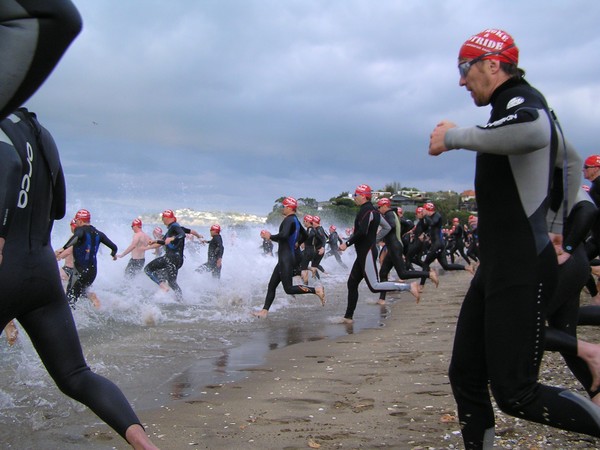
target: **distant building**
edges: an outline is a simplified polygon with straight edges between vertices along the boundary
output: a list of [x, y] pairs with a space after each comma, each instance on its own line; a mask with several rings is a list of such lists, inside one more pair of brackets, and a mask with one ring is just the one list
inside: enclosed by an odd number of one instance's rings
[[464, 190], [460, 195], [460, 202], [459, 209], [469, 211], [477, 211], [477, 206], [475, 198], [475, 190]]

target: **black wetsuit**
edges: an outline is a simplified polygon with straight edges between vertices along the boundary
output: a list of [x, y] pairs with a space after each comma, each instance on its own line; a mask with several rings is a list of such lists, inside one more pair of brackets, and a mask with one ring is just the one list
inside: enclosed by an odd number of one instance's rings
[[[181, 301], [183, 298], [181, 289], [177, 282], [178, 270], [182, 267], [184, 258], [185, 232], [183, 228], [176, 222], [172, 222], [168, 227], [163, 239], [156, 242], [164, 246], [165, 250], [165, 254], [155, 259], [146, 265], [144, 272], [156, 283], [160, 285], [163, 282], [167, 282], [169, 286], [174, 292], [177, 300]], [[165, 240], [171, 237], [175, 238], [169, 244], [165, 244]]]
[[69, 0], [1, 0], [0, 5], [0, 69], [0, 121], [27, 100], [44, 81], [51, 72], [71, 43], [81, 30], [81, 18], [75, 6]]
[[97, 275], [97, 261], [96, 256], [101, 243], [105, 245], [111, 249], [111, 255], [114, 259], [117, 253], [117, 246], [102, 232], [90, 225], [84, 225], [76, 228], [72, 236], [62, 248], [66, 249], [73, 246], [74, 271], [69, 278], [69, 282], [67, 288], [67, 297], [71, 305], [74, 306], [81, 296], [85, 296], [87, 288], [91, 286]]
[[[488, 383], [500, 409], [506, 413], [523, 419], [600, 437], [599, 409], [588, 400], [565, 389], [543, 385], [538, 382], [539, 367], [543, 354], [545, 309], [556, 288], [557, 272], [556, 254], [549, 238], [545, 220], [548, 207], [549, 188], [556, 158], [558, 137], [544, 98], [523, 79], [511, 79], [499, 86], [491, 96], [492, 111], [488, 124], [482, 127], [454, 128], [447, 131], [444, 142], [448, 149], [464, 148], [477, 151], [475, 185], [477, 199], [480, 265], [463, 302], [458, 320], [449, 375], [458, 410], [466, 449], [479, 449], [492, 440], [495, 421], [493, 407], [489, 396]], [[511, 218], [511, 236], [507, 240], [505, 217]]]
[[467, 264], [470, 264], [470, 260], [465, 252], [465, 243], [464, 241], [465, 231], [461, 224], [459, 223], [454, 226], [448, 238], [449, 240], [448, 253], [451, 259], [451, 262], [454, 263], [455, 259], [455, 254], [457, 251], [461, 257], [465, 260]]
[[[320, 264], [325, 255], [324, 251], [328, 238], [328, 237], [322, 226], [318, 225], [320, 226], [315, 227], [316, 238], [315, 245], [315, 254], [311, 262], [311, 267], [314, 267], [324, 273], [325, 272], [324, 268]], [[321, 252], [322, 248], [324, 250]], [[318, 273], [315, 274], [318, 276]]]
[[300, 266], [300, 270], [304, 271], [308, 269], [312, 260], [314, 259], [316, 252], [316, 242], [317, 238], [316, 229], [313, 227], [306, 227], [306, 238], [303, 243], [303, 247]]
[[354, 222], [354, 232], [346, 242], [347, 246], [355, 245], [356, 253], [356, 259], [351, 269], [347, 283], [348, 292], [347, 307], [344, 318], [352, 319], [359, 297], [358, 286], [364, 278], [371, 292], [392, 291], [405, 291], [410, 289], [410, 284], [398, 283], [379, 280], [377, 269], [377, 258], [378, 252], [376, 247], [378, 227], [381, 221], [381, 216], [379, 212], [374, 206], [370, 200], [361, 205]]
[[329, 249], [328, 255], [333, 255], [340, 266], [347, 268], [346, 264], [342, 261], [339, 250], [339, 245], [343, 242], [336, 231], [332, 231], [328, 237], [328, 241], [330, 250]]
[[465, 266], [458, 264], [448, 263], [445, 252], [445, 243], [442, 234], [442, 217], [438, 212], [434, 212], [431, 216], [424, 216], [425, 231], [430, 235], [431, 245], [423, 261], [423, 269], [429, 272], [430, 265], [434, 260], [438, 261], [444, 270], [448, 271], [465, 270]]
[[275, 298], [277, 286], [281, 283], [286, 293], [290, 295], [315, 294], [315, 288], [303, 285], [293, 285], [292, 282], [294, 274], [294, 270], [297, 265], [296, 249], [306, 238], [307, 234], [295, 214], [290, 214], [284, 218], [280, 225], [278, 233], [271, 236], [271, 240], [278, 243], [278, 261], [274, 269], [271, 277], [268, 286], [263, 309], [269, 310]]
[[221, 267], [217, 266], [217, 261], [222, 258], [224, 253], [224, 249], [222, 237], [216, 233], [208, 243], [208, 257], [207, 262], [202, 265], [197, 271], [210, 271], [214, 278], [220, 278], [221, 272]]
[[[402, 245], [398, 238], [398, 234], [396, 230], [399, 223], [397, 219], [397, 214], [392, 210], [388, 210], [383, 216], [392, 228], [390, 232], [385, 235], [384, 241], [387, 248], [387, 252], [381, 265], [379, 273], [381, 281], [387, 281], [391, 268], [395, 269], [400, 279], [408, 279], [421, 278], [421, 284], [423, 285], [429, 276], [429, 271], [411, 271], [406, 269], [405, 263], [403, 258]], [[380, 294], [380, 299], [385, 300], [387, 292], [383, 291]]]
[[571, 254], [570, 258], [563, 264], [559, 266], [558, 282], [556, 292], [548, 304], [547, 313], [548, 326], [546, 330], [545, 349], [552, 351], [559, 351], [572, 372], [581, 383], [591, 397], [597, 394], [600, 390], [591, 390], [593, 378], [587, 363], [578, 357], [577, 328], [579, 312], [579, 300], [581, 291], [586, 282], [590, 269], [583, 243], [585, 238], [596, 218], [598, 210], [587, 194], [580, 189], [581, 194], [577, 202], [570, 212], [563, 233], [563, 247], [564, 251]]
[[75, 325], [61, 281], [55, 255], [50, 242], [50, 234], [54, 220], [62, 218], [65, 213], [65, 184], [57, 148], [50, 134], [31, 116], [23, 110], [19, 110], [16, 117], [12, 115], [0, 123], [0, 211], [4, 219], [0, 225], [0, 236], [6, 239], [0, 271], [0, 330], [15, 317], [26, 331], [47, 370], [62, 392], [87, 406], [124, 438], [126, 429], [139, 421], [118, 387], [108, 380], [92, 372], [86, 364]]

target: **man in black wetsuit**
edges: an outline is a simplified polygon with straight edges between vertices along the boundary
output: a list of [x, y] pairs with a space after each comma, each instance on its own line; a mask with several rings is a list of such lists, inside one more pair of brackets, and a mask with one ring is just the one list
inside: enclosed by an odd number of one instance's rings
[[[430, 278], [437, 288], [439, 282], [437, 273], [435, 269], [431, 269], [428, 271], [411, 271], [406, 269], [403, 254], [401, 239], [401, 228], [400, 219], [394, 209], [391, 208], [391, 202], [389, 198], [380, 198], [377, 202], [379, 212], [390, 226], [391, 230], [383, 237], [387, 250], [386, 254], [381, 265], [379, 273], [381, 281], [387, 281], [390, 271], [394, 268], [399, 278], [403, 280], [408, 279], [420, 278], [420, 290], [421, 292], [427, 278]], [[386, 291], [380, 292], [378, 303], [385, 304], [386, 295]]]
[[164, 246], [165, 251], [164, 255], [157, 258], [146, 265], [144, 271], [152, 281], [159, 285], [162, 290], [167, 291], [171, 289], [174, 291], [177, 301], [183, 301], [182, 291], [177, 282], [178, 271], [182, 267], [184, 258], [185, 235], [185, 231], [177, 222], [174, 212], [171, 210], [165, 210], [162, 214], [162, 218], [163, 224], [167, 227], [167, 231], [162, 239], [152, 240], [149, 242], [149, 246], [154, 247]]
[[65, 213], [65, 184], [57, 148], [49, 132], [40, 125], [35, 116], [24, 109], [20, 109], [0, 123], [0, 210], [4, 220], [0, 225], [0, 328], [4, 327], [11, 319], [16, 318], [25, 330], [49, 373], [62, 392], [87, 406], [131, 444], [135, 449], [157, 449], [149, 441], [134, 412], [118, 387], [108, 380], [92, 372], [85, 362], [76, 328], [61, 281], [55, 256], [50, 243], [50, 234], [54, 220], [62, 218]]
[[90, 212], [85, 209], [81, 209], [75, 214], [76, 227], [72, 235], [64, 246], [56, 251], [56, 257], [60, 258], [62, 252], [73, 246], [74, 270], [70, 276], [67, 288], [67, 297], [73, 309], [80, 297], [87, 296], [96, 308], [100, 307], [100, 303], [97, 295], [89, 290], [97, 275], [97, 261], [96, 257], [100, 244], [103, 244], [111, 249], [111, 257], [116, 261], [117, 246], [103, 233], [90, 224], [91, 216]]
[[[356, 216], [354, 224], [354, 232], [346, 242], [341, 244], [339, 248], [343, 252], [351, 245], [355, 245], [356, 253], [356, 259], [351, 269], [347, 283], [348, 293], [346, 312], [342, 320], [343, 323], [352, 323], [359, 296], [358, 288], [361, 281], [365, 279], [367, 285], [372, 292], [392, 291], [409, 291], [419, 301], [420, 296], [417, 281], [409, 284], [396, 282], [380, 281], [377, 269], [377, 242], [390, 230], [390, 226], [375, 208], [371, 201], [372, 193], [370, 186], [364, 184], [357, 187], [354, 194], [354, 201], [360, 208]], [[378, 227], [386, 228], [383, 233], [378, 234]]]
[[208, 258], [206, 263], [201, 266], [195, 271], [210, 271], [214, 278], [220, 279], [222, 264], [222, 259], [224, 252], [224, 247], [222, 238], [220, 234], [221, 228], [219, 224], [215, 224], [210, 227], [211, 241], [201, 241], [204, 243], [208, 243]]
[[294, 268], [297, 264], [296, 257], [296, 249], [304, 240], [306, 236], [306, 231], [300, 223], [296, 215], [297, 203], [296, 199], [287, 196], [282, 203], [282, 214], [285, 216], [280, 226], [278, 234], [272, 234], [266, 230], [262, 230], [260, 234], [261, 238], [270, 240], [278, 243], [278, 261], [274, 269], [269, 282], [264, 304], [263, 309], [252, 314], [260, 318], [266, 318], [270, 308], [274, 300], [277, 286], [281, 283], [287, 295], [316, 294], [320, 299], [323, 307], [325, 304], [325, 295], [323, 286], [311, 287], [304, 285], [293, 285]]
[[434, 203], [428, 202], [423, 206], [425, 231], [429, 235], [431, 243], [430, 247], [423, 261], [423, 270], [430, 270], [430, 264], [436, 259], [445, 271], [452, 271], [465, 270], [474, 273], [474, 269], [469, 265], [466, 266], [459, 264], [448, 263], [445, 251], [446, 246], [442, 234], [442, 216], [437, 212]]
[[[511, 36], [502, 30], [488, 29], [468, 39], [459, 52], [460, 85], [466, 88], [477, 106], [493, 106], [487, 125], [461, 128], [448, 121], [441, 121], [431, 134], [429, 153], [436, 156], [456, 148], [477, 151], [475, 182], [478, 210], [480, 265], [465, 297], [458, 320], [449, 375], [457, 405], [465, 449], [492, 448], [494, 440], [494, 411], [489, 394], [488, 384], [500, 409], [510, 415], [548, 425], [600, 437], [600, 409], [589, 400], [565, 389], [543, 385], [538, 382], [539, 367], [543, 354], [545, 308], [555, 289], [557, 277], [557, 257], [549, 237], [545, 220], [559, 140], [553, 117], [543, 96], [524, 79], [524, 73], [518, 66], [518, 50]], [[506, 239], [505, 216], [511, 219], [511, 239]]]
[[315, 247], [315, 255], [311, 262], [311, 269], [316, 277], [319, 278], [319, 275], [317, 271], [325, 272], [324, 268], [320, 264], [325, 254], [325, 248], [328, 238], [327, 234], [321, 225], [321, 218], [315, 214], [313, 217], [313, 227], [315, 231], [316, 236]]
[[347, 269], [347, 265], [342, 261], [339, 250], [339, 245], [343, 242], [338, 233], [335, 225], [331, 225], [329, 228], [329, 236], [327, 241], [329, 245], [329, 251], [326, 255], [333, 255], [340, 266]]
[[448, 245], [447, 252], [451, 259], [451, 262], [454, 263], [455, 259], [455, 253], [457, 252], [467, 263], [469, 265], [471, 264], [470, 260], [465, 252], [465, 243], [464, 241], [465, 231], [463, 227], [460, 222], [459, 218], [455, 217], [453, 220], [453, 225], [448, 237]]

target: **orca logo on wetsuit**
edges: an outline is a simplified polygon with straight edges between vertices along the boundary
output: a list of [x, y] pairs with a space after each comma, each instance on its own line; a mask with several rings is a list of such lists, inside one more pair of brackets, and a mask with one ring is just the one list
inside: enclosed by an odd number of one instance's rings
[[28, 203], [28, 195], [31, 185], [31, 180], [33, 169], [32, 160], [33, 162], [33, 148], [28, 141], [26, 145], [27, 153], [27, 161], [29, 165], [29, 172], [24, 175], [21, 182], [21, 189], [19, 195], [17, 206], [22, 209], [26, 207]]

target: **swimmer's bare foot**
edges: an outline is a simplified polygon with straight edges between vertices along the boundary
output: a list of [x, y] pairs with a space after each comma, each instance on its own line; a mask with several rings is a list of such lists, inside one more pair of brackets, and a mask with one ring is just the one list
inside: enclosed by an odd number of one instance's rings
[[577, 355], [587, 363], [592, 377], [592, 384], [589, 390], [594, 391], [600, 386], [600, 345], [590, 343], [582, 340], [578, 340], [577, 347]]
[[416, 303], [418, 304], [420, 301], [419, 282], [412, 282], [410, 285], [410, 291], [412, 295], [416, 298]]
[[254, 317], [261, 318], [266, 318], [268, 315], [268, 310], [264, 309], [261, 309], [263, 310], [251, 312]]
[[475, 273], [475, 268], [470, 264], [469, 264], [465, 266], [465, 270], [471, 274], [472, 275], [476, 274]]
[[423, 285], [419, 285], [419, 293], [423, 293], [424, 291], [424, 287]]
[[94, 308], [98, 309], [101, 307], [101, 303], [99, 299], [95, 293], [88, 293], [87, 295], [91, 302], [94, 307]]
[[325, 295], [325, 291], [323, 286], [317, 286], [319, 287], [315, 287], [315, 293], [319, 298], [322, 304], [322, 306], [325, 306], [326, 300]]
[[376, 303], [376, 304], [381, 305], [385, 305], [386, 303], [385, 299], [378, 299]]
[[344, 318], [346, 317], [342, 318], [341, 323], [346, 324], [351, 324], [353, 323], [353, 319], [349, 318]]
[[170, 288], [166, 282], [161, 282], [159, 285], [160, 289], [164, 291], [164, 292], [168, 292]]
[[429, 272], [429, 276], [430, 280], [434, 283], [436, 288], [438, 287], [439, 283], [439, 279], [438, 274], [436, 269], [432, 268], [431, 268]]
[[159, 450], [159, 448], [152, 443], [146, 434], [146, 433], [140, 424], [135, 424], [130, 426], [126, 429], [125, 436], [126, 440], [131, 446], [135, 450]]
[[14, 345], [17, 340], [18, 336], [18, 330], [13, 320], [11, 320], [6, 326], [4, 330], [8, 344], [11, 346]]

